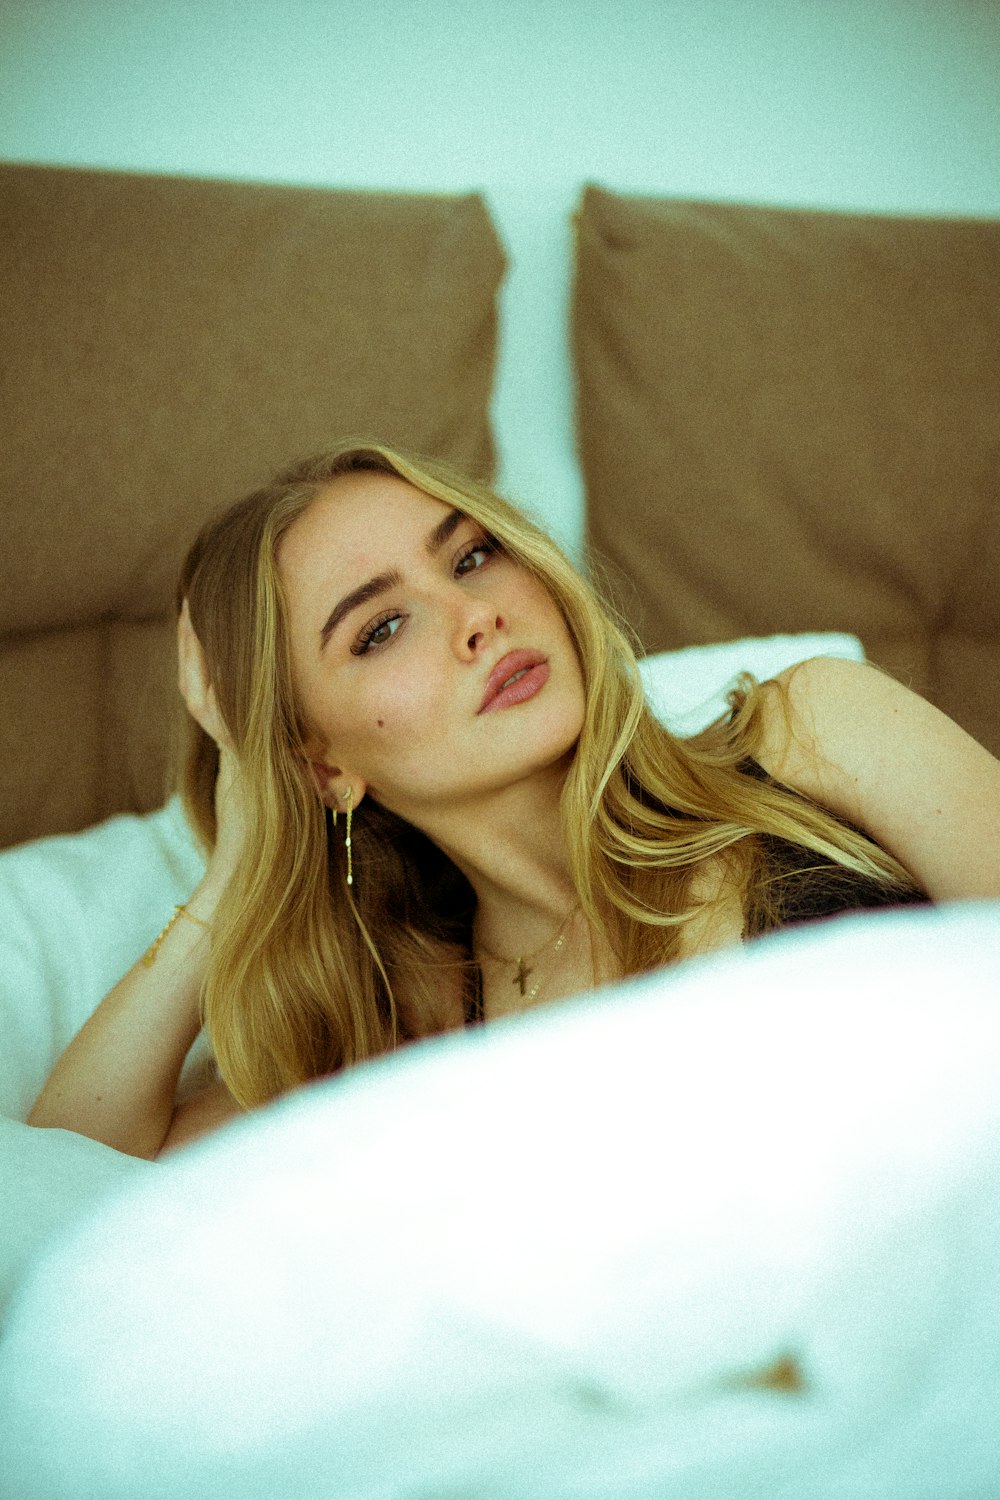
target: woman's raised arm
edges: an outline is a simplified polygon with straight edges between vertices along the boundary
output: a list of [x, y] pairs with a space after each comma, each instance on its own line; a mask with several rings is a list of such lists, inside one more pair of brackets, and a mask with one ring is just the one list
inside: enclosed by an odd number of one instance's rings
[[29, 1125], [71, 1130], [101, 1141], [128, 1154], [152, 1159], [159, 1153], [172, 1123], [179, 1074], [200, 1027], [200, 993], [209, 951], [210, 934], [200, 922], [210, 925], [220, 891], [205, 881], [187, 903], [186, 914], [173, 922], [149, 964], [143, 956], [111, 991], [62, 1054], [28, 1116]]
[[184, 608], [179, 625], [180, 686], [191, 713], [220, 746], [220, 768], [216, 786], [217, 840], [203, 881], [163, 935], [110, 992], [58, 1060], [29, 1115], [29, 1125], [73, 1130], [138, 1157], [155, 1158], [167, 1140], [175, 1114], [175, 1098], [181, 1069], [200, 1028], [200, 995], [210, 949], [210, 930], [217, 904], [231, 877], [243, 845], [242, 799], [239, 768], [214, 702], [199, 646]]

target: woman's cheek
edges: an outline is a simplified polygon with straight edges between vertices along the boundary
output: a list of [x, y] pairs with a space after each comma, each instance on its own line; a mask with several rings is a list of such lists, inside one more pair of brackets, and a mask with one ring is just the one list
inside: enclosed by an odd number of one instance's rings
[[427, 691], [418, 685], [418, 680], [411, 679], [407, 683], [394, 686], [389, 692], [381, 693], [374, 710], [369, 708], [365, 718], [373, 745], [380, 750], [386, 748], [391, 744], [404, 753], [406, 746], [425, 741], [429, 734], [437, 738], [444, 726], [441, 714], [433, 707]]

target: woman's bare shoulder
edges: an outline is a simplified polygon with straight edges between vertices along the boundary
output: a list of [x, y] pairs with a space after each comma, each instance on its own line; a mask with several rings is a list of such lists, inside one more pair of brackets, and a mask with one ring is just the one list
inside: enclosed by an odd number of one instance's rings
[[959, 732], [938, 710], [890, 676], [867, 663], [832, 657], [813, 657], [792, 666], [761, 686], [761, 763], [771, 775], [857, 821], [863, 813], [865, 792], [887, 749], [887, 734], [895, 741], [900, 733], [922, 739], [932, 716]]
[[933, 899], [1000, 895], [1000, 762], [941, 710], [876, 667], [854, 661], [819, 657], [804, 661], [763, 686], [760, 762], [769, 774], [866, 830], [884, 848], [895, 855]]

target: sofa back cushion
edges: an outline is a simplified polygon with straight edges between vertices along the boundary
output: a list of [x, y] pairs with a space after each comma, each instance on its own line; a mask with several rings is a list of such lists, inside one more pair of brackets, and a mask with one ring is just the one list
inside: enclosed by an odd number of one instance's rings
[[0, 750], [4, 784], [0, 844], [83, 826], [117, 811], [144, 811], [162, 802], [169, 775], [171, 717], [175, 710], [172, 596], [180, 561], [203, 519], [293, 460], [354, 435], [445, 458], [478, 475], [490, 475], [493, 455], [488, 413], [495, 349], [495, 299], [504, 268], [503, 253], [481, 197], [363, 193], [12, 165], [0, 168], [0, 399], [5, 459], [0, 496], [5, 528], [0, 560]]
[[578, 213], [573, 335], [577, 378], [579, 444], [586, 485], [590, 542], [648, 651], [754, 635], [836, 629], [860, 636], [868, 657], [934, 701], [991, 748], [1000, 753], [1000, 301], [1000, 222], [872, 216], [627, 197], [591, 186]]

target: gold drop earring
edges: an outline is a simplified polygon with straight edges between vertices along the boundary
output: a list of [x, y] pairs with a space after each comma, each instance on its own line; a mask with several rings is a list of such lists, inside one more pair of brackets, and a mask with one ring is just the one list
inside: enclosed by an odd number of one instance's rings
[[347, 868], [346, 883], [349, 887], [353, 885], [352, 850], [351, 828], [352, 823], [353, 790], [349, 785], [344, 795], [347, 803], [346, 814], [345, 845], [347, 860]]

